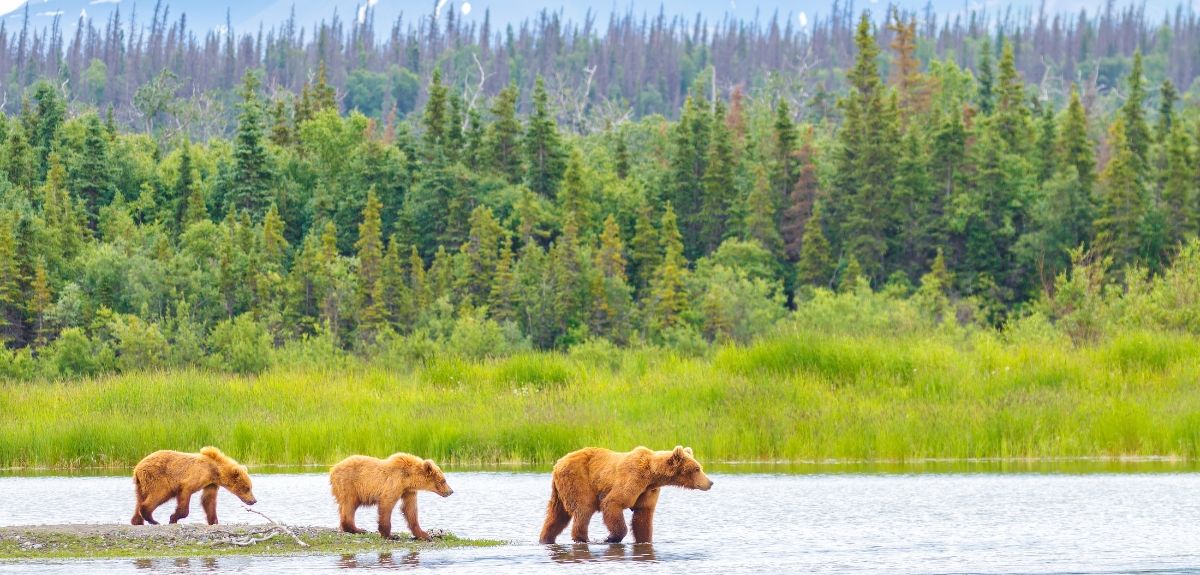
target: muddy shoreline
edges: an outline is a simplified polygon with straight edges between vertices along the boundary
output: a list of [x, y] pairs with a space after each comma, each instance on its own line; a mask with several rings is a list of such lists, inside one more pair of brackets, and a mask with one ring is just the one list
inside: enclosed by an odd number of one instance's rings
[[461, 539], [451, 533], [432, 531], [434, 542], [417, 541], [403, 532], [394, 540], [383, 540], [377, 533], [349, 534], [327, 527], [232, 524], [211, 526], [198, 524], [143, 526], [108, 524], [71, 524], [59, 525], [0, 527], [0, 560], [143, 557], [197, 557], [239, 555], [290, 555], [401, 551], [458, 547], [470, 547], [504, 545], [502, 541]]

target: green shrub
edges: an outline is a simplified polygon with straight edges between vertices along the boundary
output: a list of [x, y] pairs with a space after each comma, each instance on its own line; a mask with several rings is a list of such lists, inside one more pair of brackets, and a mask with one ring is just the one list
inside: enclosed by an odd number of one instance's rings
[[230, 320], [224, 320], [214, 327], [208, 337], [208, 344], [211, 354], [209, 361], [211, 366], [215, 369], [240, 373], [257, 373], [263, 371], [273, 363], [272, 338], [264, 326], [257, 322], [249, 312]]

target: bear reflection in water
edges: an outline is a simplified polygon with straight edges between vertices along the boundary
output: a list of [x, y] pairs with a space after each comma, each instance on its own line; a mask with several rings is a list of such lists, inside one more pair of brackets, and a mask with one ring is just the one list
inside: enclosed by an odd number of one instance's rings
[[648, 543], [620, 544], [608, 544], [601, 553], [597, 553], [592, 551], [588, 544], [582, 543], [576, 543], [569, 545], [548, 545], [551, 560], [560, 563], [570, 563], [604, 561], [624, 561], [653, 562], [658, 560], [652, 544]]
[[339, 568], [380, 568], [411, 567], [420, 566], [419, 554], [416, 550], [403, 554], [395, 554], [391, 552], [383, 552], [374, 557], [367, 555], [343, 554], [338, 564]]

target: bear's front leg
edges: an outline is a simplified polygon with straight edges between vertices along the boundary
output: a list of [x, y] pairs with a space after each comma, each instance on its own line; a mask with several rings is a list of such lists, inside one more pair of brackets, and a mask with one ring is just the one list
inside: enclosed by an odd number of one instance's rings
[[177, 507], [175, 512], [170, 517], [169, 524], [176, 524], [179, 520], [187, 517], [190, 512], [190, 499], [192, 495], [192, 492], [186, 491], [181, 491], [177, 496]]
[[652, 523], [657, 501], [659, 494], [658, 488], [648, 490], [641, 495], [633, 506], [632, 523], [631, 527], [635, 543], [650, 543], [652, 538]]
[[602, 511], [604, 522], [609, 531], [609, 536], [605, 541], [608, 543], [617, 543], [621, 542], [627, 533], [627, 526], [623, 514], [623, 510], [628, 506], [622, 504], [620, 499], [610, 494], [601, 504]]
[[410, 532], [413, 537], [422, 540], [431, 541], [432, 539], [419, 525], [418, 521], [417, 496], [417, 492], [409, 492], [402, 495], [402, 512], [405, 518]]
[[218, 487], [214, 485], [206, 487], [202, 490], [201, 501], [202, 507], [206, 515], [206, 520], [209, 525], [216, 525], [218, 521], [216, 509], [218, 492]]
[[394, 499], [381, 499], [378, 504], [378, 529], [382, 538], [387, 539], [391, 539], [395, 537], [391, 534], [391, 518], [397, 501]]

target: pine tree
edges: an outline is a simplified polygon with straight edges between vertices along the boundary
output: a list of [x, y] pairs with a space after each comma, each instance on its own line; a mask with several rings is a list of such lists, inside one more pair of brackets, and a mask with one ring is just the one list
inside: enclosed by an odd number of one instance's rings
[[1101, 176], [1104, 191], [1100, 214], [1095, 224], [1097, 229], [1096, 240], [1099, 245], [1111, 251], [1114, 261], [1119, 267], [1137, 262], [1139, 258], [1141, 245], [1140, 229], [1146, 213], [1146, 199], [1138, 174], [1139, 160], [1133, 147], [1129, 145], [1125, 132], [1125, 116], [1117, 116], [1110, 130], [1110, 139], [1113, 155]]
[[8, 179], [13, 185], [30, 191], [33, 187], [34, 167], [34, 159], [33, 152], [29, 145], [26, 131], [21, 123], [14, 123], [9, 132], [7, 142], [4, 168]]
[[504, 88], [494, 99], [490, 110], [494, 119], [486, 128], [484, 140], [485, 155], [487, 164], [505, 177], [511, 184], [521, 180], [521, 148], [522, 128], [515, 116], [519, 95], [515, 81]]
[[667, 183], [667, 198], [678, 210], [679, 223], [684, 239], [685, 253], [692, 257], [699, 255], [701, 234], [703, 226], [700, 216], [704, 194], [703, 181], [709, 161], [708, 157], [711, 134], [711, 116], [706, 105], [698, 101], [692, 94], [686, 99], [679, 121], [671, 129], [670, 176]]
[[382, 301], [385, 307], [387, 320], [396, 331], [404, 332], [415, 319], [415, 308], [412, 292], [406, 280], [405, 261], [401, 255], [403, 247], [397, 235], [393, 234], [389, 240], [384, 258], [380, 282], [382, 286]]
[[325, 110], [332, 110], [337, 111], [338, 107], [336, 101], [336, 89], [328, 85], [327, 81], [326, 66], [324, 60], [320, 60], [318, 67], [318, 73], [311, 92], [313, 109], [313, 115]]
[[526, 182], [530, 189], [536, 193], [548, 198], [555, 198], [565, 167], [564, 153], [556, 122], [549, 108], [549, 97], [544, 85], [544, 81], [539, 74], [536, 81], [533, 99], [534, 112], [529, 116], [523, 144], [527, 165]]
[[247, 69], [239, 95], [243, 99], [239, 106], [241, 112], [238, 116], [238, 129], [235, 137], [233, 157], [233, 169], [224, 198], [225, 205], [248, 211], [255, 220], [260, 219], [270, 202], [271, 188], [276, 178], [265, 142], [263, 106], [258, 94], [260, 82], [251, 70]]
[[1006, 39], [1003, 45], [998, 77], [995, 92], [998, 100], [996, 111], [992, 120], [1001, 137], [1006, 143], [1010, 151], [1024, 153], [1029, 151], [1033, 136], [1030, 124], [1030, 111], [1025, 104], [1025, 90], [1017, 72], [1011, 43]]
[[592, 306], [589, 322], [591, 330], [595, 333], [603, 334], [619, 341], [623, 340], [623, 334], [632, 303], [630, 289], [626, 283], [624, 251], [616, 219], [610, 214], [604, 222], [604, 230], [601, 235], [599, 248], [596, 253], [595, 262], [596, 273], [591, 283], [589, 296]]
[[192, 163], [191, 144], [185, 141], [180, 148], [180, 159], [177, 180], [170, 190], [171, 197], [167, 200], [167, 207], [171, 216], [171, 222], [174, 229], [183, 229], [191, 195], [196, 184], [196, 173]]
[[383, 291], [382, 279], [383, 267], [382, 224], [380, 214], [381, 206], [373, 186], [369, 189], [362, 217], [362, 222], [359, 226], [359, 237], [354, 246], [358, 251], [359, 262], [356, 304], [358, 315], [359, 329], [365, 344], [373, 343], [379, 331], [385, 324], [387, 311], [382, 297]]
[[418, 252], [416, 247], [412, 246], [409, 258], [409, 283], [414, 303], [414, 309], [425, 309], [433, 300], [426, 277], [425, 265]]
[[264, 257], [264, 263], [270, 271], [282, 272], [288, 248], [288, 243], [284, 236], [284, 223], [280, 217], [276, 205], [272, 204], [264, 218], [262, 229], [262, 250]]
[[889, 46], [895, 53], [891, 83], [899, 87], [900, 108], [902, 118], [907, 125], [907, 119], [911, 114], [923, 112], [927, 102], [928, 94], [925, 88], [925, 77], [920, 73], [921, 60], [915, 57], [917, 47], [916, 40], [916, 20], [914, 14], [908, 23], [904, 23], [897, 8], [893, 7], [892, 14], [888, 27], [894, 34], [893, 39]]
[[282, 147], [292, 144], [293, 138], [291, 122], [286, 105], [286, 101], [281, 97], [277, 97], [270, 108], [271, 126], [269, 138], [276, 145]]
[[834, 270], [834, 266], [830, 246], [823, 233], [822, 224], [821, 202], [814, 202], [812, 210], [812, 215], [806, 224], [797, 267], [797, 279], [800, 284], [826, 287], [830, 284], [830, 280]]

